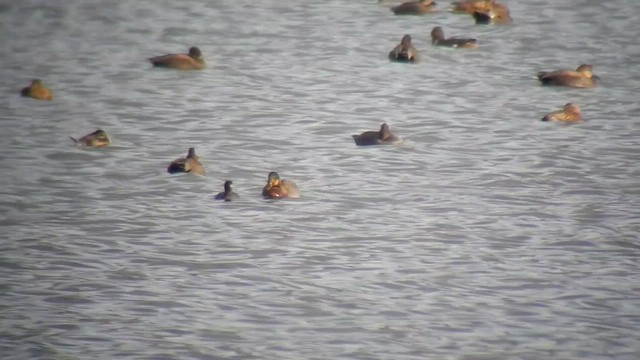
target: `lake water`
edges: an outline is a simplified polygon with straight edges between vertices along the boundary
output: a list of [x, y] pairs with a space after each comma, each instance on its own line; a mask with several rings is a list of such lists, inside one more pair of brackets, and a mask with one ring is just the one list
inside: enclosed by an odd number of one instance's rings
[[[510, 359], [636, 359], [640, 358], [640, 103], [638, 99], [640, 44], [640, 1], [544, 0], [508, 1], [515, 23], [505, 26], [477, 26], [469, 16], [443, 12], [419, 17], [399, 17], [374, 0], [134, 1], [17, 0], [0, 2], [0, 140], [2, 172], [0, 176], [0, 358], [7, 359], [440, 359], [483, 360]], [[591, 89], [541, 87], [534, 76], [540, 70], [574, 68], [581, 63], [591, 63], [603, 86]], [[152, 68], [145, 58], [199, 45], [211, 68], [196, 73]], [[298, 183], [303, 195], [298, 200], [264, 201], [259, 194], [270, 170]], [[406, 141], [401, 146], [358, 148], [350, 135], [379, 128], [382, 121]], [[430, 29], [442, 25], [447, 36], [475, 36], [481, 45], [476, 51], [443, 49], [430, 46]], [[207, 170], [206, 176], [169, 175], [165, 166], [194, 146]], [[386, 55], [409, 32], [425, 61], [414, 65], [389, 63]], [[581, 105], [585, 122], [573, 125], [541, 122], [541, 116], [569, 102]], [[113, 147], [91, 150], [76, 148], [68, 137], [85, 135], [99, 127], [111, 134]], [[39, 77], [55, 92], [51, 102], [21, 98], [18, 90]], [[226, 179], [232, 179], [242, 200], [230, 203], [212, 201]]]

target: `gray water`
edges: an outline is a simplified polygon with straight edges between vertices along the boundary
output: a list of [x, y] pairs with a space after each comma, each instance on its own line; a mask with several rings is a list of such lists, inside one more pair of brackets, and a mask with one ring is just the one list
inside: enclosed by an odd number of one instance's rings
[[[422, 17], [398, 17], [373, 0], [181, 1], [14, 0], [0, 5], [0, 142], [2, 171], [0, 175], [0, 358], [6, 359], [631, 359], [640, 358], [640, 151], [638, 85], [640, 81], [640, 1], [508, 0], [515, 22], [508, 26], [475, 26], [469, 16], [443, 12]], [[580, 63], [591, 63], [603, 86], [592, 89], [542, 88], [534, 77], [537, 71], [576, 67]], [[200, 47], [211, 68], [198, 73], [152, 68], [145, 58], [172, 52], [185, 52], [192, 44]], [[270, 170], [298, 183], [303, 195], [298, 200], [265, 201], [258, 196]], [[398, 147], [356, 148], [350, 135], [378, 128], [384, 121], [406, 142]], [[434, 25], [443, 25], [446, 35], [479, 38], [480, 49], [467, 51], [433, 48], [428, 35]], [[166, 174], [166, 165], [194, 146], [208, 172], [204, 177]], [[414, 65], [389, 63], [386, 56], [406, 32], [411, 34], [425, 61]], [[541, 117], [571, 101], [581, 105], [586, 122], [571, 125], [540, 122]], [[80, 136], [101, 127], [112, 136], [112, 148], [77, 149], [67, 136]], [[52, 103], [19, 97], [19, 89], [39, 77], [55, 92]], [[212, 201], [226, 179], [232, 179], [242, 200], [232, 203]]]

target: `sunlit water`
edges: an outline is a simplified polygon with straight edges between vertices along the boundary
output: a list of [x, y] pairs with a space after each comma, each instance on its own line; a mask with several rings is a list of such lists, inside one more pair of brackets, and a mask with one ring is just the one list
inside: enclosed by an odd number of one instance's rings
[[[469, 16], [441, 13], [419, 17], [399, 17], [374, 0], [204, 1], [19, 1], [3, 1], [0, 7], [0, 129], [1, 163], [0, 232], [0, 354], [3, 359], [594, 359], [638, 359], [640, 352], [640, 153], [638, 85], [640, 81], [639, 1], [606, 2], [562, 0], [508, 1], [515, 23], [508, 26], [476, 26]], [[591, 63], [604, 84], [596, 89], [545, 88], [534, 77], [537, 71], [576, 67], [580, 63]], [[146, 58], [199, 45], [211, 67], [201, 73], [153, 69]], [[299, 183], [302, 199], [266, 202], [258, 196], [270, 170]], [[400, 147], [357, 148], [350, 135], [378, 128], [385, 121], [406, 142]], [[446, 35], [477, 37], [481, 48], [469, 51], [433, 48], [428, 34], [435, 25], [443, 25]], [[166, 165], [194, 146], [209, 173], [204, 177], [166, 174]], [[386, 56], [405, 33], [411, 34], [425, 61], [414, 65], [389, 63]], [[571, 101], [582, 106], [585, 122], [571, 126], [540, 122], [541, 117]], [[80, 136], [101, 127], [113, 137], [113, 147], [94, 150], [76, 149], [68, 136]], [[19, 89], [39, 77], [55, 91], [52, 103], [19, 97]], [[227, 178], [233, 180], [242, 200], [230, 204], [211, 200]]]

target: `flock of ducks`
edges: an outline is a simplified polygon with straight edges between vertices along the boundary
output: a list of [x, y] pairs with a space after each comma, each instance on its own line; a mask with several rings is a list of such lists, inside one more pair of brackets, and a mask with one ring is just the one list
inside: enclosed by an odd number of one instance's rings
[[[451, 12], [471, 14], [477, 24], [504, 24], [513, 22], [507, 6], [494, 0], [463, 0], [452, 3]], [[582, 64], [575, 70], [560, 70], [537, 73], [537, 79], [545, 86], [563, 86], [579, 88], [588, 88], [597, 86], [600, 79], [592, 73], [593, 67], [587, 64]], [[199, 47], [190, 47], [188, 54], [168, 54], [147, 59], [155, 67], [159, 67], [183, 70], [204, 70], [207, 66]], [[267, 179], [267, 184], [263, 187], [262, 196], [267, 199], [297, 198], [301, 195], [296, 184], [290, 180], [281, 179], [277, 172], [269, 172]], [[401, 144], [403, 140], [392, 132], [387, 124], [383, 123], [378, 131], [367, 131], [352, 137], [357, 146], [387, 145]], [[189, 148], [186, 156], [172, 161], [167, 168], [168, 173], [186, 173], [204, 175], [205, 170], [193, 148]], [[413, 63], [420, 60], [420, 52], [413, 46], [411, 35], [405, 34], [400, 43], [389, 52], [388, 57], [391, 61]], [[479, 45], [476, 39], [466, 38], [445, 38], [444, 31], [439, 25], [431, 30], [432, 45], [456, 48], [475, 48]], [[421, 15], [437, 11], [435, 0], [419, 0], [420, 1], [407, 2], [391, 8], [395, 15]], [[541, 121], [566, 122], [580, 122], [582, 119], [580, 107], [573, 103], [567, 103], [562, 109], [545, 115]], [[71, 137], [72, 141], [79, 146], [94, 147], [104, 147], [112, 144], [108, 135], [102, 128], [76, 139]], [[53, 100], [53, 92], [44, 85], [40, 79], [36, 79], [20, 91], [22, 96], [42, 100]], [[213, 197], [217, 200], [232, 201], [236, 200], [240, 197], [233, 189], [233, 181], [227, 180], [224, 184], [224, 191]]]
[[[513, 22], [508, 6], [495, 0], [464, 0], [452, 2], [451, 12], [471, 15], [477, 24], [507, 24]], [[562, 86], [578, 88], [590, 88], [598, 86], [600, 81], [599, 77], [593, 74], [593, 66], [588, 64], [582, 64], [575, 70], [558, 70], [546, 72], [542, 71], [537, 74], [537, 79], [545, 86]], [[421, 56], [419, 51], [413, 46], [411, 35], [405, 34], [397, 46], [389, 52], [388, 57], [391, 61], [413, 63], [420, 61]], [[478, 47], [477, 39], [456, 37], [446, 38], [442, 27], [436, 25], [431, 32], [432, 45], [444, 47], [473, 49]], [[395, 15], [420, 15], [437, 12], [436, 2], [432, 0], [420, 0], [411, 2], [406, 2], [391, 8]], [[545, 115], [541, 121], [568, 122], [578, 122], [582, 121], [581, 111], [579, 105], [572, 103], [566, 103], [563, 109]], [[383, 125], [379, 133], [381, 139], [388, 137], [385, 133], [389, 130]], [[355, 137], [357, 145], [359, 140]], [[383, 140], [378, 143], [385, 143]]]

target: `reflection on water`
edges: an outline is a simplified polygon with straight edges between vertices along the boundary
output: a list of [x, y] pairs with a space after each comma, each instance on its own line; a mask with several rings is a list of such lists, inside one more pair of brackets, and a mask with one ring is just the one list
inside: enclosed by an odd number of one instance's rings
[[[637, 2], [547, 1], [509, 3], [515, 24], [507, 26], [476, 26], [468, 16], [442, 12], [421, 17], [399, 17], [376, 1], [210, 2], [88, 2], [23, 0], [0, 5], [3, 89], [0, 93], [1, 184], [0, 299], [3, 317], [0, 351], [5, 359], [112, 358], [161, 359], [538, 359], [542, 358], [637, 359], [640, 340], [639, 271], [640, 189], [637, 86], [640, 72], [635, 63], [640, 47], [632, 38], [640, 30], [634, 15], [640, 10]], [[592, 89], [543, 88], [535, 80], [536, 71], [575, 67], [581, 63], [592, 63], [604, 86]], [[199, 45], [211, 67], [198, 73], [153, 69], [146, 58]], [[303, 198], [291, 201], [263, 201], [259, 194], [270, 170], [298, 183]], [[356, 148], [350, 135], [377, 128], [385, 121], [405, 141], [401, 146]], [[429, 31], [438, 24], [450, 34], [479, 38], [480, 48], [469, 51], [431, 47]], [[208, 172], [205, 177], [166, 174], [167, 164], [194, 146]], [[386, 55], [404, 33], [411, 34], [425, 61], [413, 65], [388, 63]], [[586, 122], [569, 126], [538, 121], [543, 115], [569, 102], [580, 104]], [[99, 128], [109, 132], [114, 146], [101, 149], [77, 149], [69, 139]], [[21, 98], [17, 92], [34, 78], [41, 78], [55, 91], [52, 103]], [[241, 201], [228, 203], [212, 201], [226, 179], [232, 179]]]

